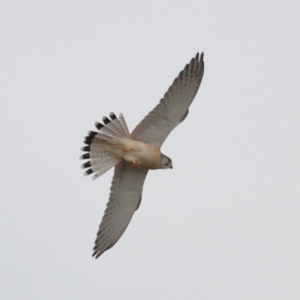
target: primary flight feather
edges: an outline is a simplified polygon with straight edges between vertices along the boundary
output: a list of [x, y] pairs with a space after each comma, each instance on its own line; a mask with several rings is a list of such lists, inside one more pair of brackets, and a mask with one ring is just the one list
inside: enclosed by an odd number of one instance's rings
[[81, 166], [88, 169], [84, 175], [94, 174], [93, 179], [97, 178], [113, 167], [115, 167], [108, 204], [98, 230], [93, 255], [97, 258], [117, 242], [127, 227], [134, 213], [139, 207], [141, 200], [144, 181], [149, 170], [172, 168], [172, 160], [161, 152], [160, 148], [170, 132], [186, 118], [190, 106], [196, 95], [202, 80], [204, 69], [203, 52], [199, 58], [199, 53], [191, 60], [179, 74], [158, 104], [138, 125], [130, 135], [125, 119], [121, 113], [118, 119], [115, 114], [111, 113], [109, 118], [103, 116], [103, 124], [95, 122], [98, 132], [90, 131], [84, 141], [86, 145], [81, 149], [86, 152], [81, 158], [89, 160]]

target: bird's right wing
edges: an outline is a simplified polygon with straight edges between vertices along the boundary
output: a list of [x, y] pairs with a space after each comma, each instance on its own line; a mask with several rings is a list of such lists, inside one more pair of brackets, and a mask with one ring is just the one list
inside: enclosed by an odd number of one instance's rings
[[122, 160], [118, 165], [116, 165], [113, 179], [111, 187], [111, 191], [108, 204], [97, 234], [93, 255], [97, 258], [116, 243], [122, 235], [127, 227], [134, 213], [139, 207], [142, 196], [143, 185], [148, 171], [148, 169], [138, 168]]
[[188, 113], [191, 104], [196, 95], [202, 80], [204, 69], [203, 52], [199, 58], [199, 53], [191, 60], [179, 74], [163, 97], [160, 102], [138, 125], [134, 130], [131, 135], [133, 139], [151, 144], [160, 147], [163, 143], [171, 131], [185, 119]]

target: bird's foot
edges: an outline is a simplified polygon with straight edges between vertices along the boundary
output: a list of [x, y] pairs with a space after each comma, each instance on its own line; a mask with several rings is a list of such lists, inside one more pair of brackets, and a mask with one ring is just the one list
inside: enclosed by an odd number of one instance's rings
[[132, 161], [133, 165], [137, 168], [141, 168], [142, 164], [142, 162]]

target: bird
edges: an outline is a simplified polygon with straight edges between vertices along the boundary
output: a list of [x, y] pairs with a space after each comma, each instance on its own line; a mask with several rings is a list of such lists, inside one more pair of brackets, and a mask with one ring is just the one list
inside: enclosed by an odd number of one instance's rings
[[197, 53], [175, 79], [156, 107], [138, 124], [134, 130], [130, 133], [123, 114], [116, 116], [113, 112], [109, 114], [109, 118], [104, 116], [101, 123], [95, 122], [96, 131], [89, 131], [84, 140], [85, 146], [80, 149], [86, 153], [79, 158], [89, 160], [81, 166], [85, 171], [84, 175], [94, 174], [93, 179], [98, 178], [114, 166], [114, 173], [111, 185], [109, 200], [97, 233], [92, 256], [97, 258], [117, 243], [129, 224], [133, 215], [138, 209], [141, 203], [143, 186], [148, 170], [167, 169], [173, 169], [172, 160], [161, 152], [161, 146], [172, 130], [186, 118], [189, 112], [189, 108], [199, 89], [204, 73], [204, 54]]

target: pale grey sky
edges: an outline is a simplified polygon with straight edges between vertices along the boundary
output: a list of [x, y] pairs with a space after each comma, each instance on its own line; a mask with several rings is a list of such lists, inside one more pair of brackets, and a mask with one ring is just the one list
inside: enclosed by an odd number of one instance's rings
[[[296, 1], [72, 1], [2, 1], [0, 5], [0, 70], [2, 186], [0, 213], [0, 299], [99, 299], [103, 300], [126, 299], [238, 299], [300, 299], [300, 240], [299, 236], [300, 164], [300, 96], [300, 3]], [[131, 130], [158, 102], [181, 69], [198, 52], [204, 51], [205, 72], [201, 87], [186, 119], [168, 138], [161, 151], [173, 159], [173, 170], [151, 172], [146, 179], [142, 203], [125, 233], [117, 244], [97, 260], [91, 258], [94, 239], [108, 199], [112, 170], [95, 181], [83, 176], [79, 150], [86, 132], [94, 129], [94, 123], [112, 111], [124, 114]], [[187, 143], [190, 147], [187, 156], [183, 154]]]

